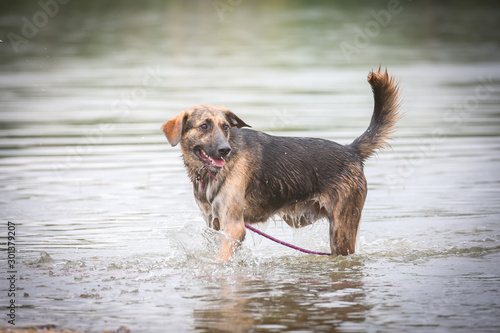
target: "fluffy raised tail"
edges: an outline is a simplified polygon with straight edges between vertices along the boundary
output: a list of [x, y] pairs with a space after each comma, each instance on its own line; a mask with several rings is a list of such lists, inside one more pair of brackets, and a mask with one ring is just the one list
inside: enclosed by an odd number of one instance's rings
[[355, 140], [349, 146], [365, 160], [372, 156], [378, 149], [389, 146], [387, 140], [390, 139], [390, 135], [394, 132], [396, 123], [400, 117], [398, 110], [401, 104], [399, 97], [399, 90], [398, 85], [392, 77], [385, 71], [379, 68], [378, 72], [370, 72], [368, 76], [368, 81], [372, 87], [374, 98], [374, 110], [369, 127], [362, 135]]

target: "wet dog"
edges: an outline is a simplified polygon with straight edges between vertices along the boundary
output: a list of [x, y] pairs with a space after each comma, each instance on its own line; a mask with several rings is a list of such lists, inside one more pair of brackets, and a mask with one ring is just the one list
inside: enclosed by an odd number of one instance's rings
[[182, 112], [174, 118], [163, 124], [162, 129], [171, 145], [175, 146], [180, 143], [185, 166], [192, 183], [195, 199], [208, 226], [221, 231], [225, 234], [217, 257], [218, 261], [228, 261], [245, 236], [245, 224], [264, 222], [278, 214], [290, 227], [299, 228], [324, 218], [329, 220], [330, 246], [333, 255], [348, 255], [354, 253], [361, 214], [367, 193], [367, 185], [363, 170], [365, 160], [386, 145], [399, 117], [399, 87], [387, 71], [380, 70], [369, 73], [368, 80], [374, 93], [374, 111], [368, 129], [349, 145], [343, 145], [324, 139], [273, 136], [246, 128], [250, 126], [232, 112], [224, 107], [201, 105]]

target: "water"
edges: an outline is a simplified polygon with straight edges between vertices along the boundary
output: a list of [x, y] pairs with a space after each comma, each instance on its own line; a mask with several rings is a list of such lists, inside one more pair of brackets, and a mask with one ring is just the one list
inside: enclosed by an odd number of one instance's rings
[[[211, 3], [152, 2], [130, 3], [71, 2], [54, 8], [44, 24], [39, 3], [1, 4], [0, 28], [0, 209], [2, 216], [2, 273], [7, 276], [7, 221], [16, 223], [16, 326], [55, 324], [68, 328], [100, 332], [126, 326], [134, 332], [197, 331], [272, 331], [496, 332], [500, 330], [500, 113], [499, 10], [496, 4], [457, 2], [451, 5], [402, 3], [384, 18], [379, 17], [390, 10], [386, 2], [347, 5], [270, 2], [232, 2], [225, 12]], [[256, 129], [280, 135], [323, 137], [347, 144], [364, 131], [371, 117], [372, 98], [366, 75], [381, 64], [401, 81], [405, 112], [389, 149], [366, 164], [369, 193], [364, 209], [357, 254], [348, 257], [330, 258], [310, 256], [279, 246], [250, 233], [231, 264], [215, 264], [217, 233], [207, 229], [195, 204], [178, 150], [169, 146], [158, 127], [183, 110], [199, 104], [225, 105]], [[295, 232], [279, 220], [261, 227], [274, 236], [312, 250], [328, 251], [328, 228], [325, 221]], [[7, 327], [8, 284], [2, 278], [2, 326]], [[23, 34], [23, 17], [38, 24], [37, 33]], [[24, 40], [14, 45], [8, 33], [14, 32]], [[355, 48], [346, 54], [340, 47], [342, 41]]]

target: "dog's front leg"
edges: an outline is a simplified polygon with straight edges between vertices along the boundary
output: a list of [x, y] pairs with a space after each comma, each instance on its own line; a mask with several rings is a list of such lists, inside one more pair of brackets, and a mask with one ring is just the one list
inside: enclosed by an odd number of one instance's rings
[[216, 261], [219, 262], [228, 262], [231, 258], [240, 245], [243, 240], [244, 240], [246, 231], [244, 223], [242, 219], [237, 221], [233, 220], [228, 220], [226, 219], [222, 221], [222, 230], [224, 235], [222, 241]]

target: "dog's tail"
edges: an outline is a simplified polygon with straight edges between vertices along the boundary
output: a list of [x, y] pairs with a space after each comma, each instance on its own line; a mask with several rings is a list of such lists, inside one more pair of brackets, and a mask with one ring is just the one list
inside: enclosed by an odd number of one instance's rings
[[396, 123], [400, 117], [398, 110], [401, 104], [399, 97], [399, 90], [398, 85], [392, 77], [385, 71], [380, 68], [377, 72], [370, 72], [368, 76], [368, 81], [372, 87], [374, 98], [374, 110], [369, 127], [364, 133], [350, 144], [349, 147], [355, 150], [357, 154], [361, 156], [364, 161], [374, 154], [376, 150], [390, 145], [386, 141], [390, 139], [390, 135], [394, 132]]

